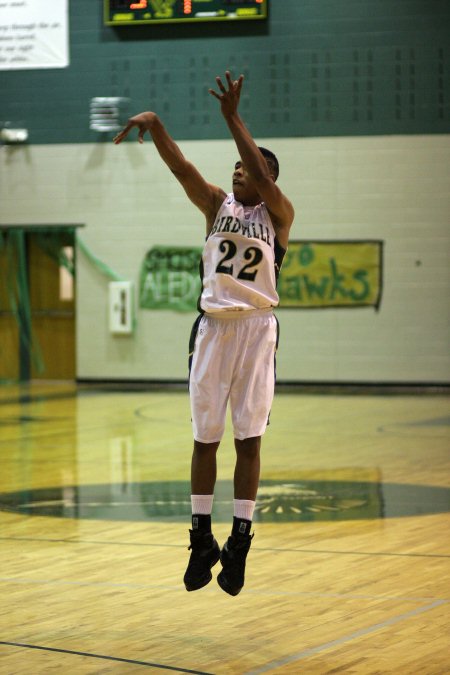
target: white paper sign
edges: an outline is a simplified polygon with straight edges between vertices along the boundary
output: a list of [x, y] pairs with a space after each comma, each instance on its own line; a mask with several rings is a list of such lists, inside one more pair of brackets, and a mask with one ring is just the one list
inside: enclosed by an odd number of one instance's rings
[[68, 25], [68, 0], [0, 0], [0, 70], [54, 68], [62, 68], [69, 66]]

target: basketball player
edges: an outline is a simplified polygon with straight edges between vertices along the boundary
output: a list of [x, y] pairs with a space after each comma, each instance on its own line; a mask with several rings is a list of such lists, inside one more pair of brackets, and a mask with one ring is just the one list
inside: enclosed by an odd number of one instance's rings
[[[246, 559], [252, 540], [251, 528], [259, 480], [261, 437], [266, 428], [273, 398], [275, 379], [275, 353], [278, 341], [278, 325], [272, 309], [278, 304], [276, 283], [294, 216], [293, 206], [276, 184], [279, 169], [277, 159], [273, 153], [257, 146], [238, 113], [238, 106], [244, 77], [234, 81], [227, 70], [225, 85], [220, 77], [215, 78], [219, 91], [208, 90], [220, 103], [222, 114], [236, 144], [239, 157], [232, 175], [232, 192], [228, 194], [220, 188], [207, 182], [184, 156], [155, 113], [146, 112], [131, 118], [126, 126], [113, 140], [116, 144], [121, 142], [133, 127], [137, 127], [139, 143], [148, 130], [161, 157], [181, 184], [189, 198], [206, 217], [206, 241], [201, 262], [202, 290], [199, 302], [200, 315], [193, 326], [190, 342], [190, 376], [189, 383], [194, 442], [191, 470], [192, 528], [190, 532], [190, 559], [184, 578], [187, 591], [199, 590], [212, 580], [211, 568], [220, 560], [223, 568], [216, 579], [223, 590], [233, 596], [240, 592], [244, 584]], [[234, 479], [234, 516], [231, 534], [221, 550], [211, 531], [211, 517], [216, 476], [216, 454], [224, 431], [226, 410], [229, 401], [231, 410], [236, 456]]]

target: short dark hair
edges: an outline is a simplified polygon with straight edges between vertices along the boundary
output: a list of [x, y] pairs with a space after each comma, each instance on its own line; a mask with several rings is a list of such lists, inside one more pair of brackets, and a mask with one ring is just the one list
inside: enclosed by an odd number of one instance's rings
[[275, 181], [279, 175], [279, 163], [277, 158], [275, 154], [271, 151], [266, 148], [262, 147], [257, 147], [261, 153], [265, 158], [271, 165], [274, 171], [275, 175]]

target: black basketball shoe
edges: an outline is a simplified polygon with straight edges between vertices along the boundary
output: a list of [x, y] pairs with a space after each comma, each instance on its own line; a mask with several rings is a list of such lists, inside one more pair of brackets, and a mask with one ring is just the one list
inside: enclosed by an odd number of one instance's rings
[[184, 583], [187, 591], [192, 591], [200, 589], [209, 583], [212, 578], [211, 568], [217, 563], [220, 557], [220, 550], [217, 542], [211, 532], [206, 532], [190, 530], [190, 545], [188, 550], [192, 550], [184, 578]]
[[220, 555], [221, 563], [223, 567], [217, 578], [218, 583], [221, 588], [230, 595], [235, 596], [239, 593], [244, 585], [246, 558], [254, 535], [235, 535], [231, 534], [224, 546]]

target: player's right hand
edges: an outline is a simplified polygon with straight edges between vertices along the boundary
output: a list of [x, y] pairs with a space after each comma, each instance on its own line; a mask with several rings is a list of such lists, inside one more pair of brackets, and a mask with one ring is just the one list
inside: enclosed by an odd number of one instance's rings
[[129, 119], [127, 125], [113, 138], [113, 143], [118, 144], [127, 137], [129, 133], [134, 127], [138, 127], [138, 139], [139, 143], [144, 143], [144, 134], [150, 130], [152, 123], [156, 116], [154, 112], [145, 112], [134, 116]]

